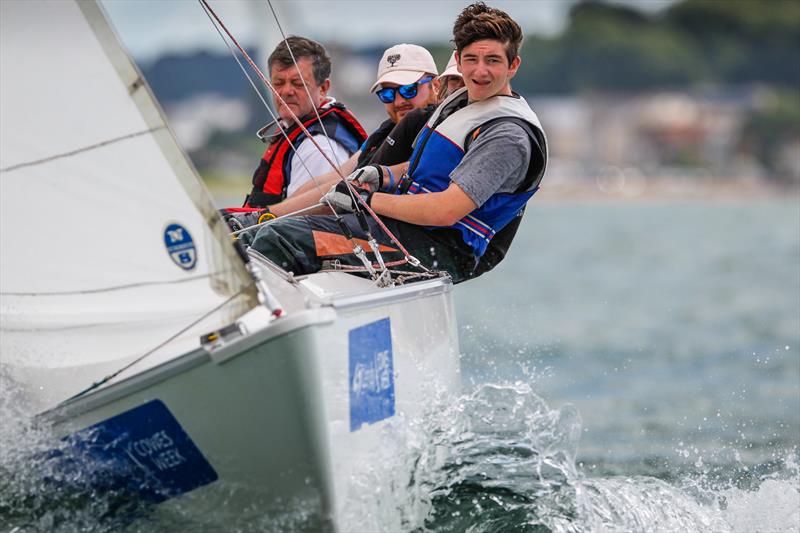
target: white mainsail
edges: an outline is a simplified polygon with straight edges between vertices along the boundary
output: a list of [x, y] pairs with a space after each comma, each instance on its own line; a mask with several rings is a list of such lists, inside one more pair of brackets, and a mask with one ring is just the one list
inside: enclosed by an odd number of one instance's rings
[[141, 363], [148, 366], [199, 346], [198, 335], [225, 325], [254, 304], [254, 288], [207, 193], [173, 137], [140, 74], [118, 42], [99, 6], [92, 1], [0, 1], [0, 296], [0, 361], [3, 371], [35, 393], [40, 406], [49, 406], [83, 389], [104, 375], [141, 356], [193, 323], [200, 321]]

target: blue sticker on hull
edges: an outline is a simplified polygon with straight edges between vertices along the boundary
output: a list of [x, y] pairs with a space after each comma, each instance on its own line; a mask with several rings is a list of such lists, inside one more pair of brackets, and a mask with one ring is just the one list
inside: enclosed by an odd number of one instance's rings
[[350, 432], [355, 431], [365, 424], [371, 424], [395, 415], [395, 401], [394, 378], [390, 319], [386, 318], [349, 331], [349, 389], [350, 411]]
[[57, 453], [61, 473], [69, 473], [69, 477], [98, 490], [120, 490], [134, 493], [141, 499], [157, 503], [190, 491], [217, 480], [218, 475], [166, 406], [158, 399], [149, 402], [73, 434], [64, 439], [66, 446]]
[[197, 262], [197, 250], [191, 235], [187, 229], [179, 224], [172, 224], [167, 226], [164, 231], [164, 240], [165, 246], [170, 257], [176, 265], [186, 270], [190, 270], [194, 268]]

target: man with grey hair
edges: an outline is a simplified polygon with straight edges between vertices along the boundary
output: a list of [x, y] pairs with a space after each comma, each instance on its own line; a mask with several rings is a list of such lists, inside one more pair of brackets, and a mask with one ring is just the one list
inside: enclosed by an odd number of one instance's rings
[[[290, 36], [276, 47], [268, 59], [270, 82], [276, 91], [273, 97], [279, 116], [272, 134], [263, 138], [269, 145], [253, 177], [253, 188], [245, 201], [245, 207], [262, 208], [291, 196], [315, 176], [332, 170], [328, 161], [346, 161], [365, 140], [366, 134], [356, 119], [344, 106], [328, 96], [330, 85], [331, 61], [323, 45], [305, 37]], [[308, 138], [295, 121], [293, 115], [301, 121], [314, 139]]]

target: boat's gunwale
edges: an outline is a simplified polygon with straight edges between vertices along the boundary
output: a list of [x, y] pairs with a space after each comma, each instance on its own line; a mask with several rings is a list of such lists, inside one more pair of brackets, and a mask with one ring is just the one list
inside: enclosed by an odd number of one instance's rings
[[419, 297], [425, 297], [452, 291], [453, 285], [449, 276], [443, 276], [435, 279], [420, 281], [409, 284], [366, 293], [332, 298], [330, 303], [334, 308], [343, 310], [358, 307], [368, 307], [389, 302], [393, 303]]

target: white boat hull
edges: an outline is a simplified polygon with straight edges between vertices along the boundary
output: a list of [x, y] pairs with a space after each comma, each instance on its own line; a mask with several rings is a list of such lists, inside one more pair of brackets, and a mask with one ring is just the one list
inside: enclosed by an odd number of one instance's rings
[[[440, 280], [380, 291], [366, 298], [332, 299], [330, 305], [299, 312], [211, 353], [201, 349], [85, 396], [52, 413], [59, 435], [77, 435], [78, 447], [86, 447], [87, 437], [102, 460], [116, 463], [116, 480], [146, 499], [160, 501], [154, 511], [194, 515], [213, 509], [214, 520], [228, 524], [281, 523], [290, 528], [302, 526], [348, 530], [354, 528], [349, 486], [374, 470], [376, 458], [404, 453], [402, 420], [418, 419], [441, 397], [459, 390], [457, 337], [449, 281]], [[85, 428], [99, 428], [90, 437]]]

